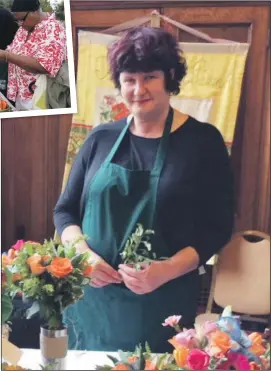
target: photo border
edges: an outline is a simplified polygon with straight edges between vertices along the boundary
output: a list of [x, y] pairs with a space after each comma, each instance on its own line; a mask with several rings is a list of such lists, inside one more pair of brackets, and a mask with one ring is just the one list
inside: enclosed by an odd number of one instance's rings
[[0, 123], [1, 119], [14, 118], [26, 117], [49, 116], [54, 115], [73, 114], [77, 113], [78, 108], [77, 105], [77, 99], [75, 77], [74, 58], [73, 49], [72, 26], [71, 19], [70, 0], [64, 0], [65, 16], [65, 25], [67, 44], [68, 66], [69, 71], [70, 91], [71, 103], [71, 107], [67, 108], [51, 109], [47, 109], [23, 111], [19, 111], [0, 113]]

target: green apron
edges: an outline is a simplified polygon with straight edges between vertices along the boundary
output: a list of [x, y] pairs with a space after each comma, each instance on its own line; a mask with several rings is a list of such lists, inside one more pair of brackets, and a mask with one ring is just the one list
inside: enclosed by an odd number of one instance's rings
[[[174, 314], [182, 314], [187, 322], [193, 325], [195, 300], [189, 291], [191, 284], [191, 274], [186, 277], [180, 278], [171, 281], [151, 293], [144, 295], [138, 295], [129, 290], [124, 284], [111, 284], [103, 288], [94, 288], [90, 286], [86, 288], [84, 298], [66, 310], [64, 317], [65, 322], [69, 325], [69, 344], [71, 349], [114, 351], [120, 349], [131, 352], [139, 343], [143, 344], [147, 341], [155, 353], [172, 349], [167, 341], [173, 334], [172, 330], [161, 325], [165, 318]], [[91, 181], [82, 224], [82, 231], [89, 236], [88, 243], [91, 248], [116, 270], [121, 262], [120, 253], [124, 248], [127, 239], [135, 230], [137, 223], [141, 223], [145, 229], [152, 229], [156, 231], [152, 239], [152, 250], [159, 256], [170, 256], [170, 252], [155, 226], [155, 216], [158, 185], [165, 158], [173, 117], [173, 110], [170, 108], [163, 135], [160, 141], [152, 171], [141, 171], [127, 169], [111, 162], [131, 124], [128, 122], [115, 143], [111, 151]]]

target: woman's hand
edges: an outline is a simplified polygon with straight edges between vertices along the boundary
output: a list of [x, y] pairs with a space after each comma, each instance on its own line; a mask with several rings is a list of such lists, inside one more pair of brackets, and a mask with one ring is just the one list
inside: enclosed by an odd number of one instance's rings
[[125, 284], [130, 290], [139, 295], [146, 294], [151, 292], [155, 290], [170, 280], [170, 266], [166, 260], [164, 261], [157, 261], [153, 262], [148, 266], [142, 270], [139, 271], [127, 265], [123, 264], [119, 265], [119, 272], [122, 277]]
[[0, 61], [6, 61], [6, 52], [5, 51], [0, 49]]
[[122, 278], [120, 274], [107, 263], [102, 259], [100, 258], [95, 264], [91, 273], [91, 280], [90, 284], [92, 287], [99, 288], [106, 286], [113, 283], [117, 284], [122, 282]]

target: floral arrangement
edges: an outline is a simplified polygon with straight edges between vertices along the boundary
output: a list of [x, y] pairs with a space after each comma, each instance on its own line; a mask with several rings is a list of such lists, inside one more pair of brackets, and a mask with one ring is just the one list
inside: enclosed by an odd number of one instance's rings
[[119, 351], [119, 358], [108, 356], [114, 365], [97, 366], [96, 370], [231, 370], [270, 370], [270, 331], [267, 329], [263, 335], [255, 332], [248, 335], [241, 329], [239, 319], [233, 316], [230, 307], [226, 307], [220, 319], [216, 322], [207, 322], [202, 325], [197, 325], [192, 329], [181, 329], [179, 322], [182, 316], [174, 316], [168, 317], [162, 325], [173, 327], [176, 331], [176, 335], [168, 341], [175, 347], [171, 355], [169, 353], [157, 355], [152, 354], [150, 347], [146, 343], [144, 351], [141, 346], [137, 347], [134, 353], [130, 353]]
[[58, 244], [52, 240], [45, 240], [43, 244], [30, 241], [25, 242], [20, 239], [7, 253], [2, 255], [2, 266], [6, 275], [9, 279], [5, 288], [8, 295], [12, 296], [18, 294], [23, 296], [23, 300], [29, 301], [32, 305], [27, 311], [27, 319], [39, 312], [49, 329], [54, 330], [63, 328], [62, 317], [62, 313], [66, 308], [82, 298], [84, 294], [83, 286], [88, 285], [90, 281], [90, 276], [92, 269], [89, 251], [82, 254], [77, 253], [75, 246], [82, 238], [63, 244]]

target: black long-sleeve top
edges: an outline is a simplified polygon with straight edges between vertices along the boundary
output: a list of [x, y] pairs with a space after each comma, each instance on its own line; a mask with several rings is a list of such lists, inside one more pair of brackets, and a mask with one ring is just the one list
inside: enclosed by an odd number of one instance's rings
[[[233, 179], [228, 155], [221, 133], [212, 125], [200, 122], [190, 117], [183, 125], [170, 134], [168, 149], [158, 188], [156, 216], [160, 232], [173, 255], [181, 249], [190, 246], [195, 248], [200, 258], [200, 265], [204, 264], [211, 256], [219, 251], [230, 239], [233, 227], [234, 209]], [[60, 197], [54, 211], [54, 221], [57, 230], [60, 236], [64, 229], [71, 225], [81, 226], [88, 192], [89, 183], [107, 156], [126, 123], [125, 119], [112, 123], [102, 124], [91, 131], [79, 152], [72, 167], [65, 191]], [[112, 161], [126, 168], [141, 170], [150, 170], [153, 166], [160, 138], [145, 138], [136, 136], [128, 131]]]

